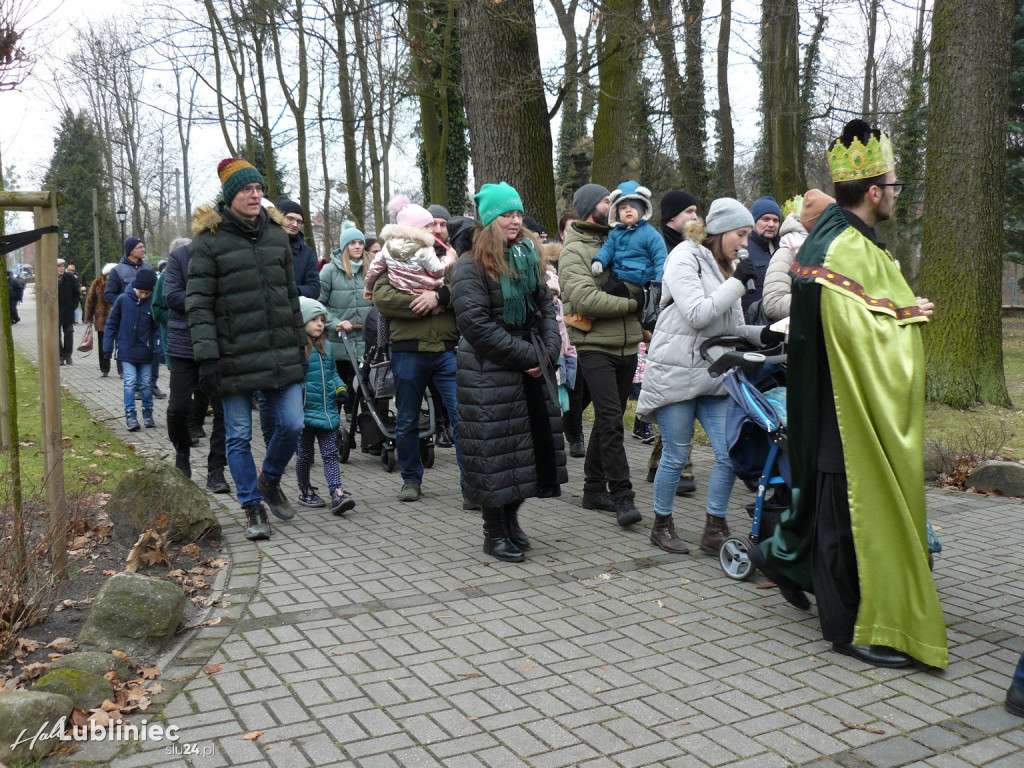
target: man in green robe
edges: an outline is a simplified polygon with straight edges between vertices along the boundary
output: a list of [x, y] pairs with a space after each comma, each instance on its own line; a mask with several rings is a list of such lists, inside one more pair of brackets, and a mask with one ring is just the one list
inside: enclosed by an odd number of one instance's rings
[[810, 605], [803, 591], [815, 593], [823, 636], [835, 650], [875, 666], [898, 667], [909, 665], [912, 657], [934, 668], [949, 665], [944, 619], [928, 564], [923, 467], [924, 359], [920, 330], [933, 311], [931, 301], [915, 297], [885, 245], [877, 241], [874, 224], [889, 218], [902, 185], [896, 179], [890, 139], [860, 120], [853, 120], [830, 147], [829, 158], [837, 202], [825, 209], [791, 267], [794, 275], [789, 354], [788, 415], [789, 446], [793, 475], [793, 504], [772, 536], [753, 553], [754, 562], [775, 581], [788, 601], [804, 610]]

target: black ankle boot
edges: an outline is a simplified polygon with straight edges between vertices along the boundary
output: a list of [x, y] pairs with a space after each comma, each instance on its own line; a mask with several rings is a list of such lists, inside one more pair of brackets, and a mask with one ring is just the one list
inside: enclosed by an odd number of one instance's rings
[[506, 532], [504, 522], [504, 507], [483, 507], [482, 512], [484, 524], [484, 537], [483, 552], [505, 562], [522, 562], [525, 558], [525, 554], [514, 544], [510, 541]]
[[529, 550], [531, 546], [529, 539], [518, 523], [518, 510], [522, 503], [522, 500], [504, 506], [504, 527], [508, 540], [518, 548], [524, 551]]

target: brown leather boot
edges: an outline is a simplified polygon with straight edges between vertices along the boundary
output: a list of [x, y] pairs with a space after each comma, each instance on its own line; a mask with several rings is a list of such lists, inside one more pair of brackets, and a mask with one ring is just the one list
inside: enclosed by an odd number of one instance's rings
[[689, 550], [685, 543], [676, 536], [672, 515], [656, 515], [650, 538], [652, 544], [668, 552], [675, 554], [688, 554]]
[[725, 539], [731, 535], [729, 528], [724, 517], [720, 517], [707, 515], [705, 529], [699, 545], [702, 550], [711, 554], [717, 554], [721, 547]]

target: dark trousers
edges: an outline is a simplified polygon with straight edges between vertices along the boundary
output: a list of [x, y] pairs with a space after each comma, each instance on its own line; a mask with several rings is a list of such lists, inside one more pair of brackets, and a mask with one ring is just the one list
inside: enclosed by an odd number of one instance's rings
[[[171, 357], [169, 361], [170, 377], [170, 389], [167, 410], [168, 437], [177, 451], [189, 452], [191, 447], [190, 423], [193, 395], [198, 393], [199, 368], [193, 359]], [[208, 470], [221, 470], [227, 465], [223, 408], [219, 398], [214, 398], [212, 404], [214, 412], [207, 466]]]
[[111, 366], [111, 361], [110, 357], [106, 356], [103, 351], [103, 344], [104, 332], [97, 330], [94, 332], [95, 338], [94, 346], [97, 350], [98, 362], [101, 373], [109, 373]]
[[569, 410], [563, 414], [563, 422], [564, 430], [570, 442], [583, 439], [583, 412], [590, 403], [590, 395], [582, 372], [577, 370], [575, 385], [572, 389], [567, 390], [569, 398]]
[[614, 500], [633, 499], [633, 494], [627, 457], [624, 448], [624, 430], [622, 420], [637, 364], [637, 355], [619, 356], [590, 351], [580, 351], [578, 357], [579, 373], [583, 374], [594, 410], [594, 424], [588, 444], [584, 466], [585, 477], [584, 492], [608, 491]]
[[60, 325], [59, 339], [60, 343], [60, 357], [65, 360], [71, 359], [74, 351], [74, 323]]
[[814, 537], [811, 552], [811, 576], [823, 638], [829, 642], [848, 643], [852, 642], [860, 600], [858, 570], [849, 508], [847, 480], [845, 473], [818, 472], [816, 483], [816, 513]]

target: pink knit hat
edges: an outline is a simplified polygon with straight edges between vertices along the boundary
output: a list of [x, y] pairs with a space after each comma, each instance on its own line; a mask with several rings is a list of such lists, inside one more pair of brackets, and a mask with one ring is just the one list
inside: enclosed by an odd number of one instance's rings
[[434, 217], [423, 207], [412, 203], [406, 195], [399, 194], [394, 197], [387, 206], [388, 211], [395, 217], [398, 224], [418, 229], [423, 229], [433, 223]]

